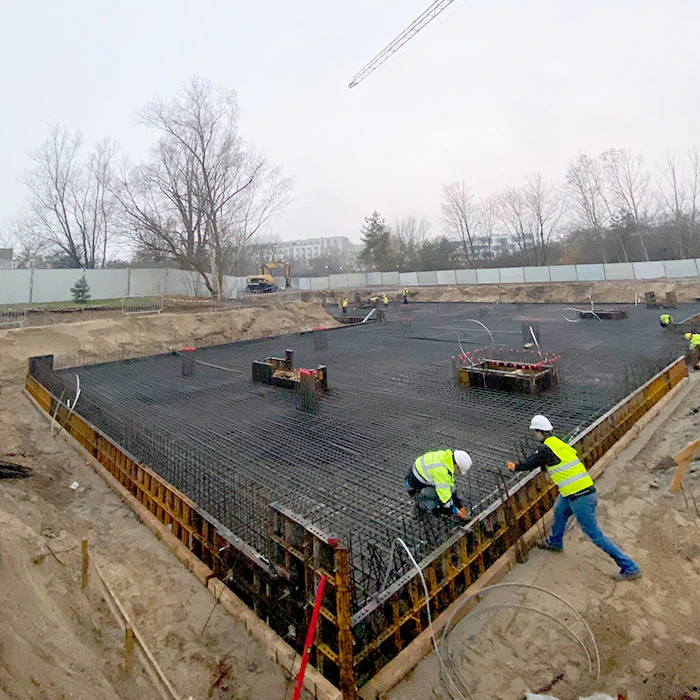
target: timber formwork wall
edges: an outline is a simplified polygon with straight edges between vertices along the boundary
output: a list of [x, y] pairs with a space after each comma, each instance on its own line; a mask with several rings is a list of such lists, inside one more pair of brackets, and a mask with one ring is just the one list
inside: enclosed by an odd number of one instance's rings
[[[418, 576], [410, 571], [354, 612], [352, 597], [353, 580], [347, 548], [331, 533], [326, 533], [278, 504], [269, 505], [269, 550], [266, 558], [240, 540], [237, 536], [155, 472], [140, 463], [88, 421], [70, 409], [49, 388], [53, 357], [31, 358], [26, 391], [124, 487], [175, 534], [181, 542], [201, 560], [283, 638], [300, 637], [294, 626], [305, 629], [319, 577], [326, 574], [329, 584], [323, 599], [320, 627], [311, 651], [311, 662], [349, 699], [356, 698], [357, 690], [427, 628], [425, 600]], [[432, 613], [440, 614], [510, 547], [550, 509], [556, 495], [554, 486], [540, 473], [504, 490], [500, 500], [482, 513], [470, 532], [455, 533], [421, 562], [428, 585]], [[680, 357], [606, 413], [573, 441], [587, 467], [594, 463], [643, 415], [688, 374], [685, 359]]]

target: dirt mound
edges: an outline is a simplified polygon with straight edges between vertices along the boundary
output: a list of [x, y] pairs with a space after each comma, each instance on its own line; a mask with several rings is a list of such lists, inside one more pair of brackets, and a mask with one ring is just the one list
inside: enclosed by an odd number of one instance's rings
[[[586, 303], [592, 298], [595, 303], [635, 303], [635, 295], [643, 301], [644, 293], [653, 290], [659, 298], [669, 291], [675, 291], [680, 302], [693, 302], [700, 294], [700, 280], [673, 280], [631, 281], [529, 283], [525, 284], [479, 284], [451, 286], [410, 287], [410, 301], [473, 302], [498, 303]], [[302, 292], [303, 299], [307, 301], [317, 300], [327, 303], [335, 303], [344, 295], [348, 294], [347, 290], [327, 291]], [[392, 301], [401, 301], [401, 288], [385, 290]], [[362, 299], [377, 293], [377, 288], [357, 290]]]
[[185, 346], [203, 347], [241, 340], [338, 325], [318, 303], [306, 302], [282, 304], [272, 302], [263, 306], [230, 310], [185, 314], [165, 313], [155, 316], [125, 316], [107, 319], [93, 319], [74, 323], [0, 331], [3, 352], [0, 358], [0, 376], [19, 382], [26, 371], [26, 358], [37, 355], [53, 354], [59, 367], [162, 353]]

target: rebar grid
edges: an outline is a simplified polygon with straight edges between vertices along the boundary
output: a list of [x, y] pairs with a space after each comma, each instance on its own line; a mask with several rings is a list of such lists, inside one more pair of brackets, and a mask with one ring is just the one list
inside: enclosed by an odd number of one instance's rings
[[[612, 324], [568, 324], [562, 317], [562, 307], [537, 305], [418, 304], [389, 310], [387, 323], [328, 330], [326, 347], [311, 333], [198, 349], [195, 377], [181, 377], [181, 357], [168, 355], [77, 368], [54, 373], [40, 368], [38, 379], [57, 396], [74, 397], [75, 373], [80, 375], [82, 393], [75, 410], [182, 491], [263, 555], [268, 551], [269, 502], [279, 502], [326, 532], [337, 534], [350, 549], [354, 576], [353, 609], [357, 610], [383, 587], [386, 569], [393, 568], [388, 585], [406, 572], [407, 562], [389, 562], [392, 539], [399, 535], [421, 560], [454, 532], [454, 521], [418, 516], [402, 482], [416, 455], [443, 446], [469, 450], [475, 465], [467, 476], [456, 478], [464, 500], [473, 516], [490, 506], [513, 478], [502, 465], [534, 448], [526, 432], [533, 413], [548, 414], [561, 438], [577, 434], [684, 350], [683, 338], [660, 332], [654, 312], [631, 308], [629, 319]], [[463, 348], [473, 349], [492, 342], [485, 330], [469, 320], [478, 317], [489, 329], [499, 347], [522, 347], [521, 320], [538, 319], [542, 352], [561, 354], [559, 387], [534, 396], [455, 386], [450, 357], [459, 354], [458, 335]], [[329, 366], [331, 382], [315, 413], [297, 411], [295, 393], [251, 382], [251, 362], [293, 348], [297, 367]], [[410, 318], [410, 332], [400, 328], [402, 318]]]

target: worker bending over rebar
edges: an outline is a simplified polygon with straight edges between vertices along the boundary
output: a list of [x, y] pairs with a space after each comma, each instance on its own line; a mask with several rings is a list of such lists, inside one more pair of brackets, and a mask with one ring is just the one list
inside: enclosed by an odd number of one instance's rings
[[470, 455], [464, 451], [447, 449], [429, 452], [417, 458], [404, 480], [409, 494], [415, 500], [418, 507], [437, 515], [453, 515], [462, 520], [468, 520], [468, 513], [461, 500], [456, 492], [454, 475], [456, 465], [462, 475], [467, 473], [473, 464]]
[[553, 427], [548, 418], [542, 415], [537, 415], [532, 418], [530, 428], [541, 445], [536, 452], [520, 463], [508, 462], [508, 468], [512, 471], [527, 471], [542, 467], [558, 487], [559, 493], [554, 505], [554, 519], [551, 533], [539, 547], [556, 552], [563, 552], [563, 538], [566, 526], [571, 516], [575, 516], [584, 533], [601, 549], [617, 563], [621, 570], [612, 577], [619, 581], [630, 581], [641, 577], [640, 567], [602, 532], [596, 518], [597, 494], [593, 481], [578, 456], [575, 449], [552, 434]]

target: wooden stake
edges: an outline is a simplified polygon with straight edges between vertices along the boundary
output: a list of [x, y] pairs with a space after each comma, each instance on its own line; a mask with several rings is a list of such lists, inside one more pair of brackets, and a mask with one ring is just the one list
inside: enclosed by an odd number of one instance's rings
[[683, 479], [691, 461], [693, 461], [700, 453], [700, 438], [694, 441], [689, 443], [672, 457], [677, 465], [669, 490], [671, 493], [675, 493], [681, 485]]
[[85, 589], [87, 585], [88, 579], [89, 556], [88, 549], [88, 540], [84, 539], [82, 542], [82, 570], [81, 585], [81, 589]]
[[134, 644], [134, 638], [132, 626], [127, 625], [125, 628], [125, 671], [127, 677], [131, 677], [133, 670]]

